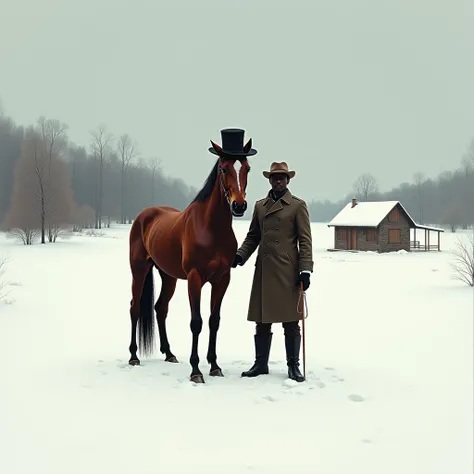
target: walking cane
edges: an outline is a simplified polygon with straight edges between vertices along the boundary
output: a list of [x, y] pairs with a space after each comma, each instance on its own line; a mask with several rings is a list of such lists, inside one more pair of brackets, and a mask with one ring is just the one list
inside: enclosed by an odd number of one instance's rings
[[300, 282], [300, 300], [302, 300], [302, 351], [303, 371], [303, 375], [306, 380], [306, 361], [305, 340], [305, 317], [306, 319], [305, 310], [305, 294], [303, 286], [303, 282]]

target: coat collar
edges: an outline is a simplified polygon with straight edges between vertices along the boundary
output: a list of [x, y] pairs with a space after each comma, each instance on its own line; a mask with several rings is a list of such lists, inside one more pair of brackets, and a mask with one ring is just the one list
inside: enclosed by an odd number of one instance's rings
[[292, 195], [288, 188], [285, 193], [280, 199], [274, 202], [270, 195], [269, 193], [262, 204], [266, 207], [265, 214], [266, 215], [279, 211], [283, 208], [283, 203], [288, 205], [292, 202]]
[[[292, 200], [292, 195], [289, 189], [287, 189], [287, 190], [283, 196], [281, 197], [279, 201], [281, 200], [287, 204], [291, 204]], [[270, 207], [274, 204], [275, 204], [273, 200], [270, 196], [270, 191], [267, 196], [264, 200], [263, 205], [266, 206], [270, 203]]]

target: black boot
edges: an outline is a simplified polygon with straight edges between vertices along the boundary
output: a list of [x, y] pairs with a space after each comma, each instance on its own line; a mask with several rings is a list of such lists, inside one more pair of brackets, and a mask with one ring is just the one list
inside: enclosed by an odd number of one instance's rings
[[269, 372], [268, 363], [271, 344], [272, 338], [272, 333], [266, 333], [262, 334], [257, 334], [254, 336], [255, 346], [255, 362], [251, 368], [240, 375], [243, 377], [255, 377], [259, 375], [268, 374]]
[[301, 334], [286, 334], [285, 337], [285, 344], [287, 360], [288, 372], [288, 376], [289, 378], [298, 382], [302, 382], [306, 380], [299, 370], [299, 357], [301, 341]]

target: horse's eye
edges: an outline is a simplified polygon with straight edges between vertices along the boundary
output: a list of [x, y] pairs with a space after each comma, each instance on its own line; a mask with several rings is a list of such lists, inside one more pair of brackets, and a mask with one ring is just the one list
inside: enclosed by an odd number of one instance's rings
[[227, 170], [223, 169], [222, 167], [221, 169], [221, 173], [223, 174], [227, 174], [228, 173]]

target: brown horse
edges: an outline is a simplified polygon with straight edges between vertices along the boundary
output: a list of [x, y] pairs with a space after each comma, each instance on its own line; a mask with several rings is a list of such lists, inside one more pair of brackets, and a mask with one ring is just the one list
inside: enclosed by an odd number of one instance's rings
[[[165, 354], [165, 361], [178, 362], [171, 350], [167, 335], [166, 324], [169, 302], [174, 295], [177, 279], [187, 280], [188, 292], [191, 314], [192, 347], [189, 361], [192, 368], [190, 380], [197, 383], [205, 383], [199, 367], [198, 344], [203, 322], [201, 315], [201, 289], [206, 282], [211, 283], [211, 311], [209, 321], [209, 342], [207, 354], [211, 376], [222, 376], [222, 369], [217, 365], [216, 342], [220, 321], [220, 308], [230, 281], [230, 269], [236, 255], [237, 243], [232, 227], [232, 216], [242, 217], [247, 209], [245, 197], [249, 167], [247, 156], [255, 154], [251, 139], [243, 147], [243, 131], [239, 129], [222, 130], [223, 147], [211, 142], [213, 148], [209, 148], [218, 158], [203, 187], [186, 209], [182, 211], [166, 206], [149, 207], [140, 212], [132, 225], [130, 233], [130, 263], [132, 275], [132, 297], [130, 310], [131, 322], [130, 365], [138, 365], [136, 333], [138, 324], [140, 348], [142, 354], [149, 355], [153, 352], [154, 340], [154, 329], [153, 306], [154, 302], [153, 265], [157, 268], [162, 280], [161, 292], [155, 306], [161, 353]], [[235, 145], [228, 150], [224, 147], [224, 137], [232, 142], [228, 135], [242, 140], [241, 150], [237, 152]], [[241, 164], [238, 174], [235, 167], [236, 163]]]

